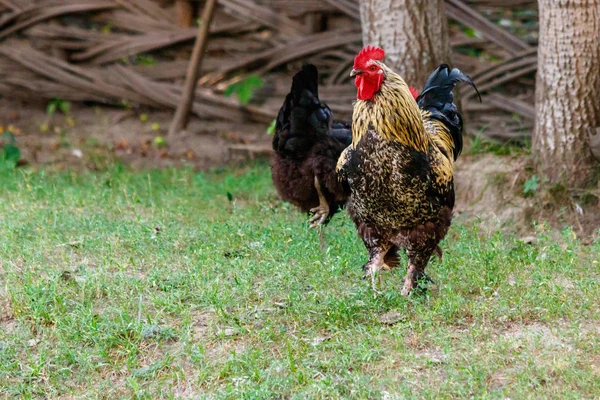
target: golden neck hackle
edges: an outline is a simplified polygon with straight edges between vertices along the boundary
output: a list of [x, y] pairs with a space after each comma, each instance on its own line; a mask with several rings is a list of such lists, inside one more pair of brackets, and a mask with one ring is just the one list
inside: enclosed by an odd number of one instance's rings
[[357, 100], [354, 106], [352, 130], [353, 137], [352, 144], [354, 148], [371, 127], [376, 131], [379, 136], [386, 140], [398, 142], [424, 152], [427, 152], [429, 144], [428, 136], [425, 131], [421, 111], [411, 93], [408, 86], [400, 76], [392, 71], [383, 64], [378, 63], [383, 69], [385, 77], [380, 89], [373, 99], [369, 101]]

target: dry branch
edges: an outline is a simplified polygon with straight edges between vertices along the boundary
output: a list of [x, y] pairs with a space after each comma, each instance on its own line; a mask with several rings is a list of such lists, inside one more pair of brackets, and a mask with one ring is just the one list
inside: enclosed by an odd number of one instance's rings
[[216, 0], [208, 0], [205, 5], [201, 22], [198, 29], [198, 33], [194, 45], [191, 58], [188, 69], [186, 73], [186, 78], [183, 93], [177, 107], [176, 112], [169, 130], [170, 136], [183, 129], [187, 126], [190, 111], [194, 98], [194, 94], [200, 68], [204, 55], [207, 43], [209, 29], [214, 13], [216, 5]]

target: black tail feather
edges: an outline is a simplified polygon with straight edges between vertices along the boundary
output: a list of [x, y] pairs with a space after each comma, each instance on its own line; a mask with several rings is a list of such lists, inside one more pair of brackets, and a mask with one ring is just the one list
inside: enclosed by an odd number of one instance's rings
[[304, 90], [308, 91], [312, 95], [311, 97], [317, 100], [319, 99], [318, 92], [318, 72], [316, 67], [311, 64], [305, 64], [299, 72], [294, 75], [291, 90], [295, 103], [304, 106], [310, 106], [310, 103], [305, 103], [310, 99], [302, 99]]
[[456, 160], [461, 151], [463, 146], [462, 131], [463, 127], [462, 118], [453, 102], [454, 98], [452, 91], [458, 82], [465, 82], [474, 88], [481, 102], [481, 97], [476, 87], [471, 78], [464, 74], [457, 68], [452, 69], [446, 64], [442, 64], [429, 76], [422, 91], [416, 100], [420, 107], [430, 112], [432, 117], [441, 121], [447, 126], [454, 141], [454, 159]]

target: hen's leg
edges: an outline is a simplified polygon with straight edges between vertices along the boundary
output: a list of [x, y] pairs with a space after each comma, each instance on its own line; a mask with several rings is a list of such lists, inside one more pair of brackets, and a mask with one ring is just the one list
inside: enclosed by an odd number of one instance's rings
[[329, 206], [322, 192], [320, 184], [318, 179], [315, 175], [314, 180], [314, 184], [318, 194], [319, 200], [319, 206], [310, 209], [310, 212], [315, 214], [309, 219], [310, 227], [311, 229], [323, 224], [323, 223], [329, 214], [330, 210]]
[[384, 258], [384, 263], [382, 269], [386, 271], [389, 271], [399, 265], [398, 247], [394, 245], [392, 245], [385, 255]]

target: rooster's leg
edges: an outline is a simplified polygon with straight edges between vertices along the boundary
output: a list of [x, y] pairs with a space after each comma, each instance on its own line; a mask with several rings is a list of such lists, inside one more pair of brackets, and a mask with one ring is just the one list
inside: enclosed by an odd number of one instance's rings
[[409, 264], [409, 265], [403, 286], [401, 292], [401, 296], [405, 296], [409, 295], [412, 290], [416, 285], [416, 276], [417, 274], [416, 269], [417, 269], [415, 265], [413, 264]]
[[330, 209], [326, 199], [322, 192], [320, 184], [318, 179], [315, 175], [314, 180], [314, 184], [318, 194], [319, 200], [319, 205], [311, 209], [310, 208], [310, 212], [315, 214], [309, 219], [310, 227], [311, 229], [323, 224], [323, 223], [328, 216], [330, 211]]
[[[414, 289], [420, 284], [429, 283], [436, 284], [430, 277], [425, 274], [423, 270], [419, 271], [417, 269], [414, 265], [410, 264], [407, 273], [403, 287], [401, 293], [402, 296], [407, 296]], [[424, 286], [422, 289], [427, 290]]]
[[407, 296], [418, 285], [419, 281], [424, 281], [433, 282], [425, 273], [425, 268], [431, 256], [433, 250], [420, 253], [415, 253], [407, 252], [409, 260], [409, 265], [401, 293], [402, 296]]
[[[372, 288], [375, 294], [379, 293], [378, 292], [377, 287], [376, 275], [380, 275], [379, 271], [383, 269], [390, 268], [384, 261], [385, 256], [390, 246], [384, 247], [374, 247], [368, 248], [369, 254], [369, 261], [363, 266], [364, 274], [363, 279], [370, 277], [371, 279]], [[379, 284], [382, 284], [381, 276], [379, 276]]]

